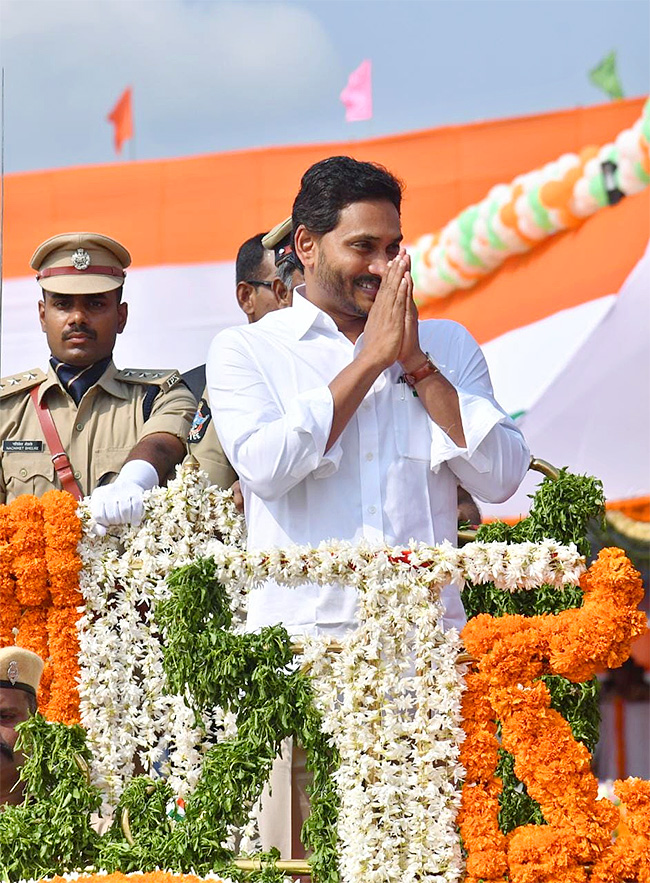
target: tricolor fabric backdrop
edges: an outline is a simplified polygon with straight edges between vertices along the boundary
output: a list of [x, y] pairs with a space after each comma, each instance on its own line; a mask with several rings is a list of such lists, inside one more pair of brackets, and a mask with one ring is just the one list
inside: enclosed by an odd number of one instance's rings
[[[496, 184], [504, 184], [565, 154], [609, 143], [642, 116], [643, 98], [538, 115], [423, 131], [365, 141], [253, 150], [168, 160], [135, 162], [8, 175], [5, 184], [4, 268], [1, 375], [46, 365], [47, 351], [35, 312], [39, 291], [28, 263], [36, 244], [57, 233], [75, 230], [101, 231], [122, 241], [134, 256], [124, 292], [130, 308], [128, 327], [118, 342], [115, 361], [122, 367], [176, 367], [183, 371], [203, 362], [211, 339], [220, 328], [244, 321], [234, 299], [234, 259], [241, 241], [287, 217], [303, 171], [322, 157], [343, 153], [384, 164], [407, 184], [402, 224], [407, 244], [439, 230], [470, 205], [481, 201]], [[595, 213], [577, 228], [554, 235], [525, 254], [513, 257], [470, 289], [423, 301], [421, 317], [447, 317], [462, 322], [483, 346], [499, 400], [520, 422], [536, 456], [602, 477], [610, 501], [638, 499], [650, 494], [650, 303], [649, 210], [647, 189]], [[526, 511], [533, 480], [509, 503], [484, 507], [484, 514], [514, 517]]]

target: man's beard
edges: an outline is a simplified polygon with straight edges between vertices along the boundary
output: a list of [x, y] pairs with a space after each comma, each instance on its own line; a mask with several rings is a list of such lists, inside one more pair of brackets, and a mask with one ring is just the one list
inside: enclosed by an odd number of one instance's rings
[[15, 755], [11, 747], [4, 740], [0, 739], [0, 757], [4, 758], [8, 760], [12, 763], [16, 762], [15, 761]]
[[354, 284], [365, 279], [376, 278], [369, 275], [360, 276], [351, 281], [340, 272], [334, 269], [321, 253], [318, 258], [315, 274], [319, 287], [329, 295], [331, 299], [350, 313], [361, 318], [367, 319], [369, 312], [356, 302], [354, 295]]

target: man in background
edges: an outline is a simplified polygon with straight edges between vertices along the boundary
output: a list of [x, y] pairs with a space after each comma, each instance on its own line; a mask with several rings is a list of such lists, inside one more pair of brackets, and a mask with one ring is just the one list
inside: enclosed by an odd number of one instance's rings
[[16, 726], [26, 720], [37, 711], [36, 695], [44, 665], [42, 659], [36, 654], [21, 647], [10, 646], [0, 649], [0, 805], [17, 805], [23, 802], [24, 783], [19, 781], [20, 768], [24, 760], [23, 753], [15, 748], [18, 737]]
[[[263, 245], [265, 235], [260, 233], [246, 240], [239, 249], [236, 260], [236, 295], [238, 303], [250, 323], [256, 322], [268, 313], [291, 304], [291, 290], [277, 277], [273, 251]], [[198, 462], [200, 468], [208, 474], [211, 484], [227, 489], [237, 482], [237, 476], [224, 453], [214, 428], [211, 408], [205, 384], [205, 365], [200, 365], [183, 376], [199, 401], [188, 437], [189, 459]], [[240, 500], [237, 487], [235, 491], [236, 499]]]
[[66, 489], [78, 499], [91, 494], [90, 506], [99, 534], [112, 524], [139, 522], [144, 491], [166, 480], [186, 453], [185, 441], [195, 404], [176, 370], [117, 369], [112, 359], [116, 339], [125, 329], [129, 309], [121, 296], [131, 256], [118, 241], [99, 233], [67, 233], [52, 237], [39, 245], [30, 261], [43, 295], [38, 305], [40, 321], [51, 353], [48, 373], [36, 368], [0, 380], [0, 502], [7, 502], [24, 493], [40, 496], [49, 488]]

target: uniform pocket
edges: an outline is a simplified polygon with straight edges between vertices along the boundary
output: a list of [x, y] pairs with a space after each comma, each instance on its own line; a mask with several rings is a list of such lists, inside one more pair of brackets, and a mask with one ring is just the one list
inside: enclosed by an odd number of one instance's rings
[[393, 423], [396, 441], [396, 445], [399, 455], [405, 458], [430, 462], [432, 437], [431, 430], [431, 421], [420, 400], [413, 394], [413, 390], [405, 383], [401, 382], [393, 384], [392, 406], [393, 410]]
[[111, 448], [95, 451], [92, 457], [91, 464], [93, 486], [89, 489], [89, 493], [97, 486], [111, 483], [119, 472], [124, 464], [132, 448]]
[[2, 467], [5, 479], [7, 499], [9, 500], [23, 494], [41, 495], [55, 487], [54, 477], [55, 471], [49, 452], [27, 453], [20, 453], [4, 453], [2, 459]]

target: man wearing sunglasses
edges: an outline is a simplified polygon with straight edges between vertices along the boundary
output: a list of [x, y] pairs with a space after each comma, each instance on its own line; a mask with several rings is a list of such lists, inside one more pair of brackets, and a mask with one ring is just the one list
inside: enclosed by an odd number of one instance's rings
[[[260, 233], [245, 241], [240, 247], [236, 260], [236, 295], [238, 303], [250, 323], [256, 322], [268, 313], [291, 305], [291, 291], [277, 277], [273, 251], [261, 244], [266, 234]], [[189, 455], [208, 475], [212, 484], [224, 488], [230, 488], [237, 480], [237, 476], [225, 455], [215, 431], [205, 383], [205, 364], [185, 374], [184, 379], [195, 394], [199, 402], [188, 437]], [[236, 501], [242, 503], [237, 485], [235, 491]]]

